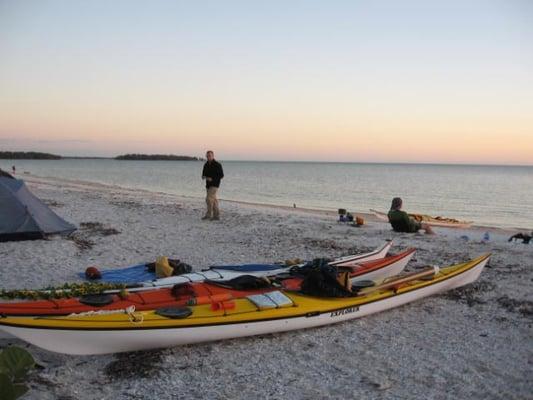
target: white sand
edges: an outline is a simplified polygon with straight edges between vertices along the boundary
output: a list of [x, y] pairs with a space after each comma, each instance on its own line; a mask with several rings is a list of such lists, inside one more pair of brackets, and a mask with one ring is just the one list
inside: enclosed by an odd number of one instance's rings
[[[199, 269], [213, 263], [267, 262], [295, 257], [309, 259], [320, 256], [330, 257], [369, 250], [393, 237], [395, 242], [394, 252], [414, 245], [419, 250], [410, 268], [425, 265], [448, 265], [491, 251], [494, 256], [478, 282], [451, 295], [440, 295], [383, 313], [323, 328], [180, 347], [156, 351], [103, 356], [75, 357], [46, 352], [17, 340], [0, 340], [0, 348], [12, 344], [27, 346], [45, 368], [30, 377], [32, 389], [25, 399], [146, 399], [204, 398], [215, 399], [285, 398], [300, 399], [342, 398], [439, 399], [520, 399], [531, 398], [533, 370], [532, 304], [533, 246], [507, 242], [510, 231], [491, 229], [489, 243], [480, 242], [486, 227], [463, 230], [437, 229], [437, 236], [392, 233], [388, 225], [367, 216], [368, 225], [361, 229], [336, 223], [333, 213], [226, 202], [221, 202], [222, 222], [199, 221], [205, 206], [202, 200], [94, 184], [27, 176], [26, 181], [37, 196], [51, 202], [54, 210], [72, 223], [99, 222], [122, 233], [106, 236], [87, 230], [78, 231], [78, 237], [94, 242], [92, 248], [81, 250], [73, 241], [60, 238], [44, 241], [0, 243], [0, 286], [5, 288], [40, 287], [71, 281], [89, 265], [117, 267], [153, 260], [160, 254], [182, 259]], [[460, 239], [467, 234], [471, 240]]]

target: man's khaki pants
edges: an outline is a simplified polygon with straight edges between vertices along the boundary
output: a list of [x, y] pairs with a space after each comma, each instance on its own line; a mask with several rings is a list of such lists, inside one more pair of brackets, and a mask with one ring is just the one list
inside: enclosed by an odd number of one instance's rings
[[206, 200], [207, 208], [206, 217], [210, 218], [219, 217], [219, 211], [218, 200], [216, 196], [218, 188], [216, 187], [208, 187], [207, 190]]

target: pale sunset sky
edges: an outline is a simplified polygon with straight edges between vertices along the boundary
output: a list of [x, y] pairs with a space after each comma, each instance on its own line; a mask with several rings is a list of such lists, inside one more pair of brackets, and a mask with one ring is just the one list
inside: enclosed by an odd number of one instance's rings
[[207, 148], [214, 149], [218, 158], [225, 160], [313, 160], [321, 161], [519, 164], [533, 165], [533, 0], [372, 1], [162, 1], [0, 0], [0, 150], [43, 151], [66, 155], [112, 156], [128, 152], [167, 153], [202, 156]]

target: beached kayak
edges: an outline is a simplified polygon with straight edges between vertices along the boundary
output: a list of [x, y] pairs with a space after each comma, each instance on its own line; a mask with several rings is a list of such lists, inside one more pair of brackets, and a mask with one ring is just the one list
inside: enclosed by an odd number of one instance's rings
[[[146, 286], [152, 287], [159, 284], [165, 285], [177, 283], [184, 280], [191, 281], [200, 281], [204, 279], [202, 275], [211, 277], [208, 279], [217, 279], [220, 275], [224, 276], [231, 273], [225, 272], [249, 274], [252, 273], [258, 276], [264, 272], [266, 274], [276, 274], [288, 270], [287, 266], [283, 264], [259, 264], [215, 265], [203, 270], [199, 273], [181, 274], [178, 280], [174, 278], [159, 281], [156, 277], [155, 269], [150, 270], [148, 264], [144, 263], [125, 267], [110, 269], [99, 270], [101, 277], [91, 281], [111, 283], [121, 283], [131, 285], [146, 282]], [[348, 265], [355, 262], [372, 260], [385, 257], [392, 245], [392, 241], [388, 241], [389, 242], [377, 249], [368, 253], [352, 255], [338, 258], [331, 262], [330, 265]], [[87, 279], [84, 271], [79, 273], [80, 278]], [[225, 277], [222, 279], [229, 279]]]
[[[190, 292], [178, 294], [170, 288], [162, 288], [129, 293], [125, 297], [117, 294], [89, 296], [78, 298], [73, 298], [27, 301], [8, 302], [0, 303], [0, 314], [7, 315], [23, 315], [27, 316], [36, 315], [65, 315], [76, 313], [100, 310], [112, 310], [125, 308], [133, 306], [138, 310], [148, 310], [162, 307], [179, 306], [184, 306], [191, 302], [208, 304], [246, 296], [252, 294], [267, 291], [273, 289], [239, 290], [232, 290], [218, 285], [200, 282], [190, 284]], [[362, 262], [357, 265], [348, 267], [339, 267], [349, 271], [351, 280], [377, 280], [396, 275], [402, 272], [415, 253], [416, 249], [409, 249], [396, 255], [383, 258], [378, 260]], [[279, 282], [283, 286], [287, 282], [286, 287], [292, 290], [299, 290], [302, 279], [290, 277]]]
[[111, 314], [82, 314], [52, 317], [0, 317], [0, 326], [10, 334], [49, 351], [71, 354], [89, 355], [142, 350], [286, 331], [321, 326], [357, 318], [396, 307], [443, 291], [463, 286], [476, 280], [489, 260], [488, 254], [462, 264], [431, 270], [431, 276], [426, 275], [421, 279], [404, 280], [398, 279], [396, 284], [380, 286], [375, 291], [367, 291], [354, 297], [334, 298], [319, 298], [278, 290], [233, 300], [226, 307], [214, 308], [210, 305], [198, 305], [171, 310], [137, 311], [132, 308], [124, 310], [110, 311]]
[[[434, 217], [426, 215], [420, 214], [407, 214], [412, 218], [419, 222], [427, 223], [428, 225], [440, 227], [459, 228], [466, 228], [470, 227], [474, 223], [471, 221], [462, 221], [451, 218], [441, 217]], [[373, 214], [381, 220], [387, 222], [389, 221], [387, 213], [381, 212], [373, 209], [369, 209]]]
[[[258, 277], [272, 276], [287, 272], [291, 268], [284, 265], [278, 265], [277, 268], [270, 265], [260, 265], [253, 268], [245, 267], [241, 265], [215, 266], [202, 271], [189, 273], [170, 277], [157, 279], [140, 283], [138, 288], [134, 288], [128, 289], [132, 292], [146, 290], [146, 288], [160, 288], [171, 287], [177, 284], [192, 282], [201, 282], [205, 280], [228, 280], [236, 278], [243, 275], [250, 275]], [[363, 262], [381, 259], [387, 255], [392, 245], [392, 241], [389, 241], [381, 247], [367, 253], [352, 255], [336, 259], [330, 263], [330, 265], [341, 266], [351, 266]]]

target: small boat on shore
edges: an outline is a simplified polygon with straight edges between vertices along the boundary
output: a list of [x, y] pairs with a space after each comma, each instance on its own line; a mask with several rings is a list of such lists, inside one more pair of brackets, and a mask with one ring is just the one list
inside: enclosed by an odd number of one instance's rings
[[467, 262], [443, 268], [431, 268], [407, 277], [392, 278], [387, 282], [374, 288], [363, 289], [360, 294], [352, 297], [333, 298], [315, 297], [279, 290], [275, 290], [234, 300], [226, 306], [215, 308], [207, 304], [176, 308], [172, 311], [167, 309], [141, 312], [131, 308], [100, 313], [89, 313], [50, 317], [0, 317], [0, 327], [14, 336], [47, 350], [61, 353], [82, 355], [111, 353], [142, 350], [286, 331], [322, 326], [357, 318], [403, 305], [422, 298], [474, 282], [479, 276], [490, 258], [488, 254]]
[[[438, 227], [459, 228], [467, 228], [472, 227], [473, 221], [462, 221], [451, 218], [441, 217], [440, 216], [434, 217], [428, 215], [418, 214], [409, 214], [409, 216], [419, 222], [426, 223], [429, 225]], [[387, 213], [381, 212], [377, 210], [371, 209], [369, 210], [379, 219], [383, 221], [389, 222]]]
[[[201, 282], [207, 280], [228, 280], [236, 278], [243, 275], [250, 275], [258, 277], [272, 276], [287, 272], [291, 268], [284, 264], [246, 264], [240, 265], [213, 266], [207, 269], [174, 276], [130, 284], [128, 290], [131, 292], [142, 291], [155, 288], [167, 288], [172, 287], [177, 284], [195, 282]], [[346, 256], [338, 258], [330, 262], [329, 265], [340, 266], [355, 266], [363, 262], [378, 260], [384, 258], [388, 253], [393, 243], [392, 241], [387, 241], [384, 245], [370, 252]], [[107, 293], [117, 292], [112, 290]], [[114, 280], [115, 283], [121, 280]]]

